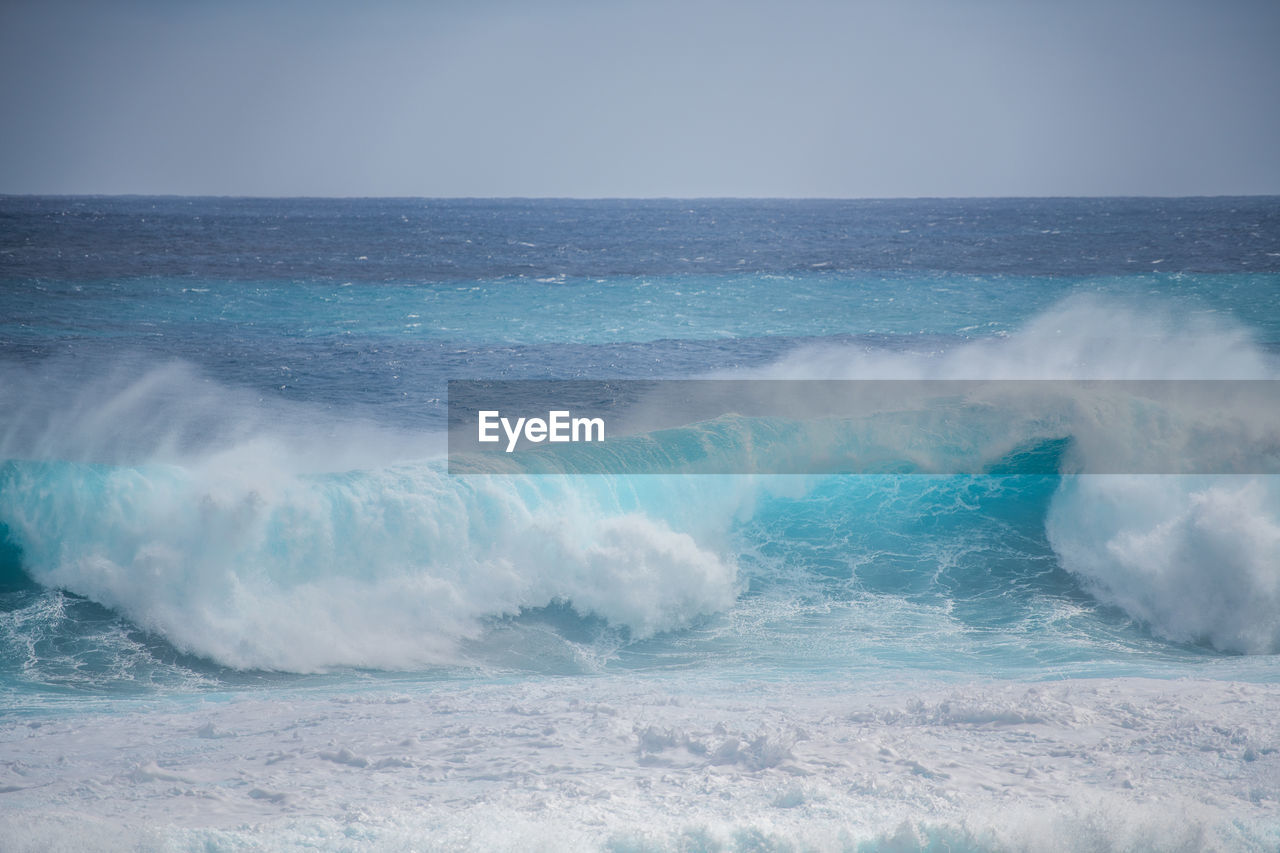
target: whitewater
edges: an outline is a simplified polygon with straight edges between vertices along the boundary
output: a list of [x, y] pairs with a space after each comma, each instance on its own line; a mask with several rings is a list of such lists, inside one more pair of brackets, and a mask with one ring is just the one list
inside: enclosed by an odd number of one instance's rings
[[[451, 473], [445, 437], [449, 380], [1280, 380], [1280, 203], [1273, 199], [842, 202], [505, 202], [1, 198], [0, 277], [0, 834], [5, 849], [1280, 850], [1280, 400], [1264, 399], [1241, 418], [1193, 402], [1176, 416], [1079, 407], [1047, 433], [1035, 406], [999, 422], [999, 450], [970, 474], [635, 474], [627, 448], [669, 460], [721, 452], [757, 462], [823, 460], [835, 444], [872, 435], [887, 472], [943, 470], [965, 447], [919, 442], [870, 418], [831, 427], [735, 416], [676, 430], [635, 424], [616, 471], [589, 474]], [[1155, 461], [1174, 471], [1194, 450], [1236, 473], [1127, 474]], [[1081, 457], [1118, 473], [1069, 474]]]

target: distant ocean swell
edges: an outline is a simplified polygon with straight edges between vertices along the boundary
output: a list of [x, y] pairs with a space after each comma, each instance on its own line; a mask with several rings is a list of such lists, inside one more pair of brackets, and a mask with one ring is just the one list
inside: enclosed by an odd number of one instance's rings
[[[351, 667], [397, 670], [515, 660], [500, 634], [535, 613], [555, 614], [560, 638], [589, 636], [602, 653], [672, 632], [704, 628], [717, 616], [764, 612], [762, 602], [857, 598], [939, 607], [963, 624], [1024, 619], [1064, 601], [1097, 615], [1073, 637], [1084, 644], [1113, 642], [1099, 633], [1115, 610], [1133, 625], [1119, 632], [1123, 642], [1163, 641], [1231, 653], [1280, 653], [1280, 490], [1273, 477], [642, 477], [450, 477], [439, 457], [439, 439], [329, 418], [321, 423], [308, 407], [264, 409], [184, 366], [170, 364], [115, 378], [109, 373], [41, 397], [39, 371], [10, 366], [11, 419], [0, 470], [0, 523], [7, 542], [4, 584], [24, 601], [3, 615], [0, 656], [38, 682], [42, 677], [34, 642], [74, 630], [81, 596], [184, 653], [230, 668], [309, 672]], [[1005, 339], [958, 344], [942, 351], [894, 350], [835, 344], [797, 349], [748, 375], [771, 378], [1276, 378], [1270, 356], [1241, 329], [1212, 318], [1189, 321], [1094, 300], [1074, 300], [1045, 312]], [[118, 654], [138, 652], [122, 639]]]

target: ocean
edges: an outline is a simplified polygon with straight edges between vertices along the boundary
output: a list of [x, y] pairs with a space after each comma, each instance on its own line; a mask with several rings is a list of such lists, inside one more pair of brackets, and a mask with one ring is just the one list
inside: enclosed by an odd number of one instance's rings
[[[446, 458], [450, 380], [1280, 380], [1280, 199], [622, 200], [241, 199], [162, 197], [0, 197], [0, 849], [152, 850], [1065, 851], [1280, 850], [1280, 502], [1273, 408], [1256, 412], [1257, 442], [1228, 443], [1244, 474], [919, 473], [458, 475]], [[1111, 440], [1147, 452], [1161, 425], [1136, 419]], [[739, 429], [716, 433], [731, 453], [766, 452]], [[802, 431], [787, 452], [816, 454]]]

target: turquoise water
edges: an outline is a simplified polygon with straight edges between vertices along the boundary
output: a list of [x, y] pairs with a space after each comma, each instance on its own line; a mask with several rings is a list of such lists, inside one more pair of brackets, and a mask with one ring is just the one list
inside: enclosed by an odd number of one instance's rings
[[1265, 200], [970, 202], [657, 204], [326, 202], [6, 199], [5, 288], [0, 297], [0, 523], [5, 537], [0, 598], [0, 678], [8, 695], [237, 689], [369, 671], [469, 678], [619, 671], [690, 671], [773, 678], [914, 671], [1044, 678], [1085, 675], [1204, 675], [1274, 681], [1280, 626], [1274, 607], [1276, 489], [1270, 481], [1066, 481], [1056, 477], [450, 477], [441, 456], [447, 379], [761, 376], [767, 378], [1274, 378], [1280, 329], [1276, 204]]

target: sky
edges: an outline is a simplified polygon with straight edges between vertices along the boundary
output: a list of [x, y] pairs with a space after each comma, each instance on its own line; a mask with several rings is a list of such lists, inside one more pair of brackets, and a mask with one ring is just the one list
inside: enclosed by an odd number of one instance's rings
[[1275, 0], [792, 0], [776, 2], [584, 0], [447, 2], [291, 0], [113, 0], [0, 0], [0, 193], [484, 197], [896, 197], [1280, 194], [1280, 3]]

